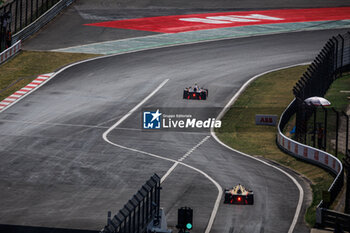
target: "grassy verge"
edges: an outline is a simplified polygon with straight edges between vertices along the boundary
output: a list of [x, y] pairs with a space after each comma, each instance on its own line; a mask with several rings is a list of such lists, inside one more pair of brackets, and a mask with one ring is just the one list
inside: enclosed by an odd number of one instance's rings
[[[339, 78], [333, 82], [329, 90], [325, 96], [331, 103], [331, 107], [333, 107], [339, 112], [343, 111], [346, 113], [350, 102], [348, 98], [350, 95], [350, 74], [346, 74]], [[336, 118], [334, 112], [329, 111], [328, 125], [328, 129], [327, 129], [329, 133], [327, 137], [327, 145], [328, 145], [327, 149], [330, 153], [335, 154], [335, 145], [331, 141], [335, 141], [336, 123]], [[343, 148], [338, 149], [338, 158], [342, 160], [345, 156], [345, 141], [345, 133], [346, 118], [340, 113], [341, 120], [340, 118], [340, 128], [339, 137], [344, 137], [344, 143]]]
[[66, 65], [82, 60], [98, 56], [93, 54], [79, 54], [69, 53], [47, 52], [27, 51], [23, 51], [9, 61], [1, 65], [0, 66], [0, 101], [2, 100], [29, 83], [39, 75], [52, 72]]
[[275, 126], [261, 126], [255, 125], [255, 114], [275, 114], [280, 116], [283, 111], [293, 98], [292, 89], [294, 85], [301, 76], [305, 70], [307, 66], [299, 66], [294, 68], [273, 72], [265, 75], [254, 81], [242, 94], [223, 118], [222, 127], [217, 133], [218, 136], [223, 142], [232, 147], [246, 153], [257, 156], [262, 156], [268, 159], [273, 160], [298, 172], [305, 175], [312, 183], [313, 197], [312, 205], [308, 209], [305, 218], [306, 222], [313, 227], [315, 220], [315, 213], [316, 205], [320, 202], [323, 189], [326, 191], [334, 179], [329, 173], [318, 167], [307, 163], [302, 162], [280, 151], [275, 142], [277, 129]]
[[350, 96], [350, 74], [346, 74], [339, 78], [333, 82], [324, 98], [328, 99], [332, 104], [332, 107], [336, 108], [338, 110], [346, 110], [349, 104], [349, 100], [346, 98]]
[[[349, 103], [348, 97], [350, 96], [350, 74], [346, 74], [339, 78], [333, 82], [325, 96], [325, 98], [331, 102], [331, 106], [324, 108], [327, 109], [327, 126], [325, 125], [326, 119], [325, 114], [325, 110], [321, 108], [316, 108], [316, 127], [320, 126], [327, 129], [327, 142], [326, 151], [332, 154], [335, 154], [336, 130], [336, 116], [335, 112], [330, 109], [332, 108], [336, 109], [339, 113], [339, 134], [338, 153], [338, 157], [341, 161], [345, 154], [345, 147], [346, 123], [346, 119], [342, 113], [343, 110], [346, 113]], [[306, 138], [306, 144], [313, 146], [314, 142], [313, 139], [314, 115], [312, 115], [308, 122], [308, 127], [307, 131], [309, 132]], [[318, 144], [316, 140], [316, 146]]]

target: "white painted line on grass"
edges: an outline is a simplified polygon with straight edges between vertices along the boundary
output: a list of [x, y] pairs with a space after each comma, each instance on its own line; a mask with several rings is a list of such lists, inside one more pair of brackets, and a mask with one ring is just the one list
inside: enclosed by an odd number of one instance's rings
[[[293, 232], [300, 214], [304, 196], [304, 192], [301, 185], [298, 182], [295, 178], [285, 171], [278, 167], [268, 163], [267, 162], [237, 150], [230, 147], [223, 143], [216, 135], [212, 127], [211, 129], [211, 134], [216, 141], [223, 146], [230, 150], [260, 162], [268, 166], [276, 169], [290, 178], [297, 187], [299, 191], [299, 198], [298, 202], [292, 222], [289, 228], [288, 233], [292, 233]], [[226, 105], [222, 111], [221, 111], [216, 119], [219, 120], [221, 119], [229, 108], [237, 99], [247, 87], [250, 83], [251, 83], [256, 79], [268, 73], [297, 66], [311, 64], [309, 63], [303, 63], [299, 64], [293, 65], [267, 71], [257, 75], [248, 80], [230, 100]]]

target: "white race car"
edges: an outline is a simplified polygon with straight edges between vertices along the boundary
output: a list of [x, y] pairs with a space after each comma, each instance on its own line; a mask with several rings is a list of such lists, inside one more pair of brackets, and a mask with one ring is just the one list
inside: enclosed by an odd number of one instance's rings
[[231, 204], [235, 204], [250, 205], [254, 204], [254, 196], [253, 191], [249, 190], [248, 190], [243, 186], [240, 184], [237, 185], [230, 189], [225, 189], [225, 196], [224, 203]]

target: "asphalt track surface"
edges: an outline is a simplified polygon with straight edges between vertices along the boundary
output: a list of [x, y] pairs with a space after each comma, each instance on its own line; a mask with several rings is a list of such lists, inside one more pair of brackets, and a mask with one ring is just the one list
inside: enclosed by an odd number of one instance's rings
[[[163, 176], [174, 163], [108, 144], [102, 137], [103, 133], [154, 90], [163, 80], [170, 80], [142, 106], [155, 108], [162, 107], [199, 108], [203, 115], [214, 115], [218, 112], [206, 112], [207, 107], [223, 108], [237, 90], [249, 79], [255, 75], [269, 70], [312, 60], [328, 38], [345, 30], [330, 30], [276, 35], [211, 42], [158, 49], [103, 58], [74, 66], [62, 72], [38, 90], [0, 114], [0, 132], [2, 139], [0, 143], [0, 219], [3, 224], [37, 225], [42, 226], [91, 229], [100, 229], [105, 224], [107, 210], [117, 212], [153, 172]], [[223, 147], [210, 137], [182, 162], [202, 170], [225, 188], [241, 182], [255, 191], [255, 204], [251, 206], [234, 206], [221, 204], [211, 232], [287, 232], [294, 215], [299, 193], [294, 183], [279, 171]], [[182, 206], [191, 206], [194, 210], [194, 232], [204, 232], [218, 192], [215, 186], [201, 174], [179, 165], [162, 184], [161, 204], [165, 209], [170, 227], [175, 227], [177, 219], [177, 209]], [[140, 132], [140, 113], [139, 109], [108, 135], [108, 139], [114, 143], [176, 160], [180, 158], [211, 133], [198, 134], [179, 132]], [[211, 90], [207, 101], [187, 101], [182, 99], [183, 87], [197, 82]], [[301, 214], [295, 232], [308, 232]], [[306, 193], [304, 204], [310, 196], [304, 182], [296, 176], [303, 185]]]
[[137, 18], [158, 16], [191, 14], [217, 12], [230, 11], [245, 11], [254, 10], [277, 9], [315, 8], [328, 7], [335, 7], [350, 6], [349, 0], [282, 0], [240, 0], [236, 1], [226, 0], [197, 0], [188, 2], [184, 0], [174, 1], [153, 1], [135, 0], [131, 1], [99, 0], [76, 0], [68, 9], [64, 11], [60, 17], [56, 17], [53, 21], [37, 34], [24, 43], [24, 49], [39, 50], [51, 50], [90, 43], [121, 39], [151, 35], [158, 34], [153, 32], [111, 28], [84, 26], [81, 25], [105, 21]]

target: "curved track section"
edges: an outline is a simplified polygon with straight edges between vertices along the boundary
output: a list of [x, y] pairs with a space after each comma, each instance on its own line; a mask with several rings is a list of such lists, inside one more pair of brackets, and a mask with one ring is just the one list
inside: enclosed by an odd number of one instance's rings
[[[63, 71], [44, 86], [15, 105], [0, 114], [0, 130], [2, 138], [0, 142], [0, 217], [2, 223], [97, 229], [105, 225], [106, 210], [117, 211], [150, 175], [156, 172], [160, 175], [166, 174], [169, 168], [211, 133], [193, 134], [177, 132], [144, 132], [139, 130], [140, 112], [133, 113], [108, 134], [108, 140], [125, 148], [108, 145], [102, 138], [102, 134], [151, 93], [165, 80], [170, 79], [166, 84], [144, 103], [143, 107], [201, 107], [205, 115], [207, 107], [224, 107], [236, 91], [251, 77], [267, 70], [311, 60], [330, 36], [341, 31], [319, 31], [229, 40], [145, 51], [98, 59], [77, 65]], [[298, 189], [291, 180], [275, 169], [221, 146], [213, 138], [209, 138], [187, 156], [183, 163], [204, 172], [223, 187], [229, 187], [236, 183], [243, 183], [255, 190], [256, 199], [254, 206], [240, 206], [220, 205], [213, 227], [211, 232], [287, 232], [292, 223], [299, 196]], [[217, 188], [201, 174], [184, 166], [177, 166], [163, 183], [162, 204], [166, 211], [170, 226], [176, 226], [177, 208], [190, 205], [194, 210], [194, 232], [204, 232], [212, 212], [218, 193]], [[202, 84], [210, 89], [210, 97], [205, 101], [184, 101], [181, 97], [182, 88], [194, 82]], [[308, 232], [300, 216], [295, 232]], [[169, 160], [162, 160], [137, 152], [140, 151], [161, 156]]]
[[76, 0], [67, 10], [62, 13], [62, 17], [58, 17], [49, 24], [40, 32], [24, 43], [24, 49], [41, 50], [50, 50], [63, 48], [85, 44], [129, 38], [158, 34], [159, 33], [133, 30], [84, 26], [84, 24], [89, 24], [104, 21], [139, 18], [172, 15], [176, 15], [232, 11], [262, 10], [269, 9], [284, 9], [307, 8], [337, 7], [350, 6], [349, 0], [292, 0], [265, 0], [261, 1], [257, 0], [237, 0], [239, 1], [219, 0], [214, 1], [208, 0], [197, 0], [189, 2], [184, 0], [170, 1], [165, 0], [161, 1], [155, 1], [135, 0], [131, 1], [119, 0]]

